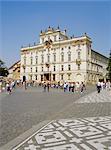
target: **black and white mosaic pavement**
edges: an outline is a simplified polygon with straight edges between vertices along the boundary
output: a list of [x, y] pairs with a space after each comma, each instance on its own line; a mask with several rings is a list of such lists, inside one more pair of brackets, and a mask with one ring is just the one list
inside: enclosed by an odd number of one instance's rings
[[48, 124], [44, 127], [38, 131], [33, 135], [20, 144], [13, 148], [12, 150], [111, 150], [111, 116], [105, 116], [103, 117], [96, 117], [80, 118], [68, 119], [64, 119], [53, 121]]

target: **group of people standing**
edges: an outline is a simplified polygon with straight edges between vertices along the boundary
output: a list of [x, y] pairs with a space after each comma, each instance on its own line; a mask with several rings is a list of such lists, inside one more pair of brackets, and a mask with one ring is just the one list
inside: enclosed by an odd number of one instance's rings
[[68, 91], [71, 92], [81, 92], [82, 93], [85, 89], [86, 91], [86, 87], [84, 83], [84, 82], [79, 83], [79, 82], [74, 83], [76, 82], [67, 83], [65, 82], [63, 86], [64, 92]]
[[52, 84], [49, 82], [45, 82], [40, 85], [41, 86], [42, 86], [44, 90], [44, 92], [48, 91], [48, 93], [50, 88], [63, 89], [64, 92], [74, 92], [72, 93], [77, 92], [81, 92], [82, 93], [85, 89], [86, 91], [86, 87], [84, 83], [82, 81], [81, 83], [77, 82], [69, 82], [71, 83], [67, 82], [60, 84], [61, 83]]
[[109, 81], [106, 82], [102, 81], [98, 81], [96, 85], [97, 87], [97, 92], [100, 93], [102, 89], [103, 90], [106, 89], [106, 90], [110, 90], [111, 88], [111, 82]]

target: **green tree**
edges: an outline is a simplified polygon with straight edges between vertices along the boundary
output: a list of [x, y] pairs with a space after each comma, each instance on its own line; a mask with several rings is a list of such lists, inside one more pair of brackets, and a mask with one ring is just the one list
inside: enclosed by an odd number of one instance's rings
[[108, 70], [107, 76], [110, 81], [111, 81], [111, 51], [110, 49], [109, 60], [108, 58], [108, 63], [107, 72]]
[[0, 59], [0, 76], [7, 76], [9, 74], [8, 71], [7, 67], [6, 67], [4, 62]]

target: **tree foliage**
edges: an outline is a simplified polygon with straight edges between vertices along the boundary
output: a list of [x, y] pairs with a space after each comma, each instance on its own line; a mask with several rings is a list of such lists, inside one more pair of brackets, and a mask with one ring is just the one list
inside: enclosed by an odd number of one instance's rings
[[6, 67], [4, 62], [0, 59], [0, 76], [7, 76], [9, 74], [8, 71], [7, 67]]

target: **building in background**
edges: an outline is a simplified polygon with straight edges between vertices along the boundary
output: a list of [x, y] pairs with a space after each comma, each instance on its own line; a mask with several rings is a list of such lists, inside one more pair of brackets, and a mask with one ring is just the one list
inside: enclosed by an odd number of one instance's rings
[[10, 78], [16, 80], [20, 79], [20, 64], [21, 64], [20, 60], [15, 63], [8, 69], [9, 73], [8, 78]]
[[107, 64], [108, 58], [101, 54], [93, 50], [92, 50], [91, 46], [92, 42], [90, 37], [85, 33], [85, 34], [79, 37], [74, 37], [74, 36], [69, 38], [66, 33], [66, 29], [65, 31], [61, 31], [58, 26], [57, 30], [53, 28], [49, 27], [46, 31], [41, 31], [40, 36], [40, 42], [36, 45], [35, 43], [33, 46], [23, 47], [21, 49], [21, 64], [20, 73], [20, 77], [22, 80], [25, 75], [27, 80], [35, 80], [39, 82], [49, 80], [49, 81], [74, 82], [80, 82], [82, 81], [88, 83], [94, 83], [101, 79], [105, 78]]

